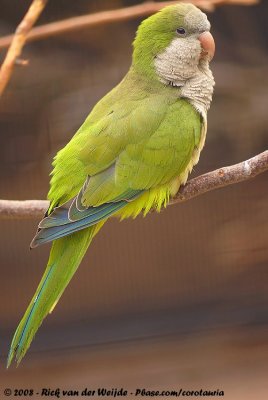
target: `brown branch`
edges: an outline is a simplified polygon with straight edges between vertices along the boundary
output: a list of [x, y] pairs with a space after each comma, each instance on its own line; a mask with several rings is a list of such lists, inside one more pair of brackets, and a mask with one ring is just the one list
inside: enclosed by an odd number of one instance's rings
[[33, 0], [31, 5], [23, 19], [17, 28], [15, 34], [10, 36], [10, 39], [8, 43], [5, 47], [10, 46], [8, 50], [7, 54], [3, 63], [0, 70], [0, 96], [1, 96], [10, 78], [15, 64], [22, 51], [22, 49], [26, 41], [28, 35], [32, 27], [38, 18], [45, 6], [48, 0]]
[[25, 219], [38, 218], [42, 218], [48, 207], [49, 203], [47, 200], [25, 200], [21, 201], [17, 200], [0, 200], [0, 219]]
[[[186, 185], [181, 188], [175, 198], [170, 201], [169, 205], [176, 204], [193, 198], [216, 189], [248, 180], [268, 170], [268, 150], [246, 161], [230, 166], [221, 168], [192, 179], [187, 182]], [[41, 218], [44, 214], [48, 207], [48, 201], [42, 200], [30, 200], [22, 201], [0, 200], [0, 219], [20, 219]]]
[[[102, 24], [119, 21], [123, 21], [152, 14], [167, 5], [177, 3], [179, 1], [167, 1], [157, 2], [149, 1], [138, 5], [119, 9], [118, 9], [94, 13], [82, 16], [75, 17], [47, 24], [33, 28], [28, 36], [27, 41], [32, 41], [46, 38], [50, 36], [64, 33]], [[250, 5], [257, 4], [259, 0], [187, 0], [207, 11], [213, 11], [216, 6], [226, 4], [233, 4]], [[14, 36], [11, 35], [0, 38], [0, 49], [8, 47], [12, 41]]]
[[174, 204], [188, 200], [213, 190], [230, 185], [254, 178], [256, 176], [268, 170], [268, 149], [250, 159], [240, 163], [230, 166], [221, 168], [202, 175], [198, 177], [194, 178], [187, 182], [185, 186], [181, 187], [177, 195], [173, 198], [169, 204]]

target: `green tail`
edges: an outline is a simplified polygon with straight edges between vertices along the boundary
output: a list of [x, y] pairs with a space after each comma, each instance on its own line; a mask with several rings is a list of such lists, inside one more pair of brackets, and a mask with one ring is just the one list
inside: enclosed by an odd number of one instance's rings
[[104, 222], [98, 224], [83, 230], [74, 233], [70, 235], [59, 239], [53, 242], [47, 266], [44, 274], [40, 282], [35, 294], [24, 315], [14, 335], [8, 357], [7, 366], [8, 368], [15, 356], [18, 365], [24, 356], [44, 318], [52, 311], [78, 267], [90, 243]]

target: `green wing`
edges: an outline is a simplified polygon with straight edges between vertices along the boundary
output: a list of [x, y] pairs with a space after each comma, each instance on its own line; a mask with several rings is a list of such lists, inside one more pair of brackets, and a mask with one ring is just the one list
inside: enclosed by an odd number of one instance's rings
[[130, 143], [119, 156], [115, 169], [116, 181], [125, 186], [128, 184], [132, 189], [150, 189], [167, 183], [184, 171], [191, 159], [195, 146], [198, 146], [200, 139], [202, 122], [198, 114], [187, 101], [180, 99], [168, 106], [168, 109], [160, 125], [150, 137], [145, 138], [137, 143]]
[[199, 145], [202, 121], [198, 112], [185, 100], [176, 98], [174, 88], [165, 88], [155, 92], [144, 90], [123, 82], [99, 102], [72, 140], [58, 153], [54, 162], [54, 168], [49, 195], [53, 207], [64, 203], [76, 196], [84, 185], [81, 203], [84, 207], [93, 206], [98, 206], [107, 202], [116, 201], [126, 198], [129, 191], [136, 190], [145, 190], [168, 182], [182, 172], [190, 161], [194, 147]]
[[[110, 191], [109, 176], [112, 180], [113, 165], [116, 165], [119, 156], [130, 143], [137, 143], [151, 136], [158, 128], [164, 119], [169, 107], [169, 100], [164, 93], [156, 93], [141, 88], [141, 83], [125, 79], [96, 105], [89, 116], [73, 138], [57, 155], [53, 163], [54, 169], [52, 173], [51, 188], [48, 197], [52, 204], [51, 209], [55, 206], [60, 205], [77, 195], [89, 175], [91, 177], [90, 186], [94, 187], [102, 185], [105, 193], [106, 188], [105, 181], [107, 182], [107, 191]], [[98, 201], [92, 200], [91, 205], [97, 205]], [[116, 191], [120, 193], [121, 188]]]
[[41, 221], [37, 235], [32, 242], [32, 246], [56, 239], [104, 220], [124, 207], [145, 192], [168, 184], [185, 170], [190, 161], [195, 148], [200, 142], [202, 123], [201, 115], [185, 100], [177, 98], [175, 89], [165, 87], [161, 90], [141, 90], [137, 82], [133, 89], [133, 83], [122, 83], [99, 102], [80, 129], [66, 147], [59, 152], [55, 158], [49, 195], [51, 203], [47, 218]]

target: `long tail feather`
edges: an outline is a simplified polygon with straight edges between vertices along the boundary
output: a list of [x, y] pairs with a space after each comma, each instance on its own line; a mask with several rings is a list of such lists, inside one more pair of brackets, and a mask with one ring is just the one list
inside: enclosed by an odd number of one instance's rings
[[105, 221], [102, 221], [98, 224], [78, 232], [73, 233], [69, 236], [57, 240], [53, 242], [47, 266], [44, 274], [40, 282], [35, 294], [24, 315], [14, 335], [10, 349], [7, 364], [7, 368], [15, 357], [18, 365], [25, 354], [44, 318], [52, 311], [78, 267], [91, 241]]

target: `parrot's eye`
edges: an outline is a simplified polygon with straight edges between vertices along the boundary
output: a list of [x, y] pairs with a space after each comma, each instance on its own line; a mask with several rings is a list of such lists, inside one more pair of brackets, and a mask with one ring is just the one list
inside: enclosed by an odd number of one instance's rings
[[183, 27], [179, 27], [181, 28], [177, 28], [176, 31], [179, 35], [185, 35], [186, 31]]

